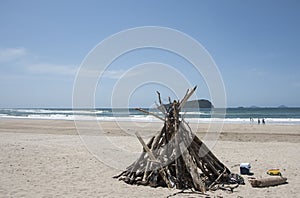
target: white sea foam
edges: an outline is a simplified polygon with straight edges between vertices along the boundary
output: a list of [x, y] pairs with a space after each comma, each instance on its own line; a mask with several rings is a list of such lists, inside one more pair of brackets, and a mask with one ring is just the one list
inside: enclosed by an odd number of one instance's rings
[[[11, 118], [40, 119], [63, 120], [93, 120], [104, 121], [123, 122], [127, 121], [136, 122], [158, 122], [160, 120], [150, 115], [139, 114], [139, 112], [134, 112], [134, 114], [130, 116], [131, 111], [124, 109], [119, 110], [117, 109], [110, 110], [102, 109], [81, 110], [79, 109], [71, 110], [73, 109], [0, 109], [0, 118]], [[250, 118], [209, 118], [209, 112], [183, 112], [182, 116], [184, 117], [187, 122], [192, 123], [208, 123], [243, 124], [257, 124], [257, 117], [254, 122], [250, 122]], [[300, 118], [297, 117], [299, 113], [297, 109], [292, 111], [292, 115], [296, 115], [296, 118], [271, 118], [265, 117], [266, 124], [298, 125], [300, 125]], [[160, 116], [164, 117], [161, 112], [156, 112]], [[204, 118], [205, 115], [208, 118]]]
[[7, 109], [8, 111], [12, 111], [20, 113], [24, 113], [41, 114], [97, 114], [106, 113], [110, 111], [102, 110], [62, 110], [57, 110], [39, 109]]
[[208, 113], [202, 112], [180, 112], [181, 115], [210, 115]]
[[[0, 114], [0, 118], [10, 118], [33, 119], [37, 119], [60, 120], [96, 120], [101, 121], [124, 122], [160, 122], [160, 120], [152, 116], [137, 115], [125, 117], [108, 117], [102, 116], [96, 117], [98, 116], [84, 115], [75, 115], [53, 114], [34, 114], [23, 116], [16, 116], [4, 114]], [[235, 124], [257, 124], [257, 122], [251, 123], [249, 119], [243, 118], [223, 118], [225, 119], [219, 118], [188, 118], [184, 119], [189, 123], [214, 123]], [[271, 124], [292, 125], [300, 125], [300, 118], [266, 118], [265, 120], [266, 124]]]

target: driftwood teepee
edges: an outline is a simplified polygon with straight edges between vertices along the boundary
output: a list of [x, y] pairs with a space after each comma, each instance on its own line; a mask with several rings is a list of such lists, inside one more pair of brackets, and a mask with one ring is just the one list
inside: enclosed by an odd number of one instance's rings
[[141, 109], [137, 109], [143, 112], [154, 116], [165, 122], [161, 131], [146, 144], [138, 133], [135, 134], [143, 147], [143, 151], [138, 159], [133, 163], [122, 173], [114, 177], [124, 181], [129, 184], [147, 185], [155, 187], [160, 186], [165, 186], [169, 188], [185, 189], [192, 188], [198, 191], [204, 192], [211, 189], [214, 189], [216, 185], [220, 184], [229, 183], [231, 172], [223, 163], [219, 161], [216, 157], [200, 139], [193, 133], [188, 125], [180, 116], [179, 112], [196, 89], [196, 87], [193, 89], [188, 91], [182, 100], [173, 102], [168, 105], [162, 104], [160, 95], [157, 91], [160, 104], [158, 108], [164, 114], [164, 118]]

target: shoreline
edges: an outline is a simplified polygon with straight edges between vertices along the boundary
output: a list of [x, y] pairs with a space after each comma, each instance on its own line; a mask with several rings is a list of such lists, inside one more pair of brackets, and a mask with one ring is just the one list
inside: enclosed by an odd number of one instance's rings
[[[265, 118], [265, 124], [262, 123], [258, 124], [256, 121], [252, 122], [248, 120], [251, 118], [225, 118], [220, 120], [219, 118], [212, 118], [213, 120], [210, 118], [185, 118], [185, 121], [192, 124], [227, 124], [248, 125], [246, 124], [252, 125], [278, 125], [287, 126], [291, 125], [296, 126], [300, 126], [300, 118]], [[36, 120], [51, 120], [56, 121], [54, 120], [63, 121], [87, 121], [110, 122], [142, 122], [140, 123], [147, 122], [155, 123], [157, 122], [161, 122], [160, 120], [150, 116], [150, 119], [149, 117], [145, 118], [137, 117], [98, 117], [93, 119], [89, 118], [83, 118], [85, 119], [80, 118], [76, 119], [71, 116], [68, 118], [55, 118], [39, 117], [41, 118], [35, 117], [21, 117], [7, 116], [5, 117], [0, 117], [0, 119], [13, 119]]]
[[[11, 117], [7, 116], [9, 117], [0, 117], [0, 120], [36, 120], [53, 121], [57, 121], [86, 122], [90, 122], [94, 121], [101, 122], [128, 122], [135, 123], [133, 122], [142, 123], [162, 123], [162, 121], [151, 116], [150, 115], [151, 119], [140, 119], [133, 117], [128, 117], [124, 118], [120, 117], [104, 117], [96, 119], [77, 119], [69, 118], [71, 119], [59, 118], [50, 118], [40, 117], [42, 118], [34, 117]], [[300, 122], [296, 122], [290, 121], [290, 123], [286, 122], [268, 122], [268, 120], [266, 117], [266, 123], [264, 124], [255, 122], [245, 121], [236, 121], [238, 122], [230, 121], [226, 121], [226, 119], [232, 119], [249, 120], [249, 118], [224, 118], [225, 121], [211, 121], [210, 118], [203, 118], [201, 119], [206, 119], [208, 121], [204, 121], [200, 119], [196, 118], [187, 118], [183, 119], [190, 124], [221, 124], [228, 125], [226, 124], [239, 125], [260, 125], [265, 126], [263, 125], [288, 126], [300, 126]], [[298, 119], [296, 118], [283, 118], [289, 120]], [[220, 118], [212, 118], [217, 120]], [[276, 118], [269, 118], [272, 119], [278, 119]], [[282, 118], [277, 118], [280, 119], [284, 119]]]

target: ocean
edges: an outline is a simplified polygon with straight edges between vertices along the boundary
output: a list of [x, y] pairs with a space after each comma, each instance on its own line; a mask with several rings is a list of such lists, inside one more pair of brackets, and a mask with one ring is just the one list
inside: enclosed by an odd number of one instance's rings
[[[0, 118], [14, 118], [37, 119], [69, 120], [94, 120], [96, 119], [100, 121], [124, 121], [147, 122], [158, 122], [159, 120], [150, 115], [146, 115], [143, 113], [132, 108], [107, 108], [87, 109], [55, 108], [6, 108], [0, 109]], [[187, 122], [194, 123], [225, 122], [223, 123], [248, 124], [246, 123], [258, 124], [258, 118], [262, 125], [262, 118], [268, 124], [296, 125], [300, 125], [300, 108], [227, 108], [225, 112], [226, 114], [220, 118], [214, 118], [214, 112], [219, 112], [218, 109], [195, 109], [187, 109], [182, 112], [181, 115]], [[156, 109], [143, 109], [145, 110], [150, 111], [162, 116]]]

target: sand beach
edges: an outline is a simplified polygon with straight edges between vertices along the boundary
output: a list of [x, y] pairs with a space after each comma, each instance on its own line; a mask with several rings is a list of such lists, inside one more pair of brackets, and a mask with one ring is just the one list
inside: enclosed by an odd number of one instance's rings
[[[130, 185], [112, 178], [115, 175], [119, 174], [121, 170], [115, 168], [113, 164], [104, 163], [100, 160], [87, 148], [86, 144], [78, 134], [74, 122], [65, 120], [11, 119], [0, 119], [0, 197], [168, 197], [179, 191], [175, 189], [159, 188]], [[214, 145], [212, 151], [233, 173], [239, 173], [239, 164], [243, 162], [251, 163], [251, 171], [255, 174], [250, 177], [260, 178], [267, 177], [266, 171], [271, 168], [279, 168], [283, 176], [288, 178], [288, 183], [283, 185], [265, 188], [253, 188], [247, 180], [248, 176], [243, 176], [245, 180], [245, 185], [240, 186], [231, 193], [219, 190], [214, 192], [207, 192], [212, 197], [299, 197], [300, 191], [300, 125], [267, 125], [225, 124]], [[115, 122], [105, 122], [101, 124], [103, 131], [102, 137], [109, 137], [127, 150], [139, 152], [143, 149], [133, 134], [138, 131], [146, 137], [160, 130], [162, 123], [155, 123], [147, 124], [147, 128], [136, 123], [128, 122], [122, 122], [122, 129]], [[198, 137], [205, 137], [208, 126], [206, 123], [190, 127], [197, 132]], [[132, 159], [127, 159], [125, 155], [118, 155], [118, 159], [124, 162], [123, 167], [130, 165]], [[200, 195], [180, 193], [172, 197], [196, 197]], [[98, 131], [87, 121], [83, 121], [89, 131]], [[113, 156], [114, 150], [108, 151]]]

